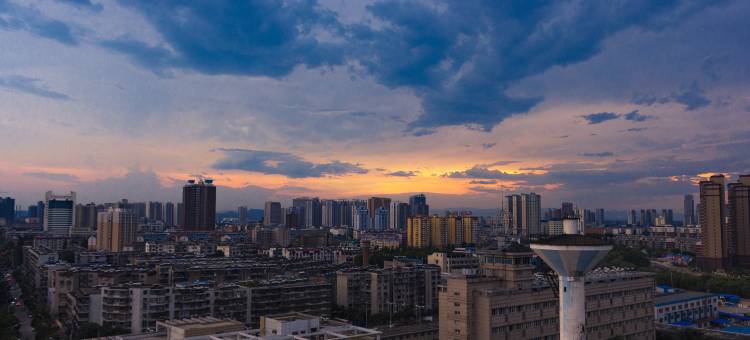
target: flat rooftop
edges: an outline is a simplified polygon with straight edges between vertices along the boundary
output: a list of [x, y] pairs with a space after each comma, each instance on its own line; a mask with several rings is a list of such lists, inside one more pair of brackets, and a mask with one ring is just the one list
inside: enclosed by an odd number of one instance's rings
[[683, 302], [687, 301], [696, 300], [708, 297], [717, 296], [716, 294], [710, 293], [691, 291], [683, 291], [669, 294], [658, 295], [654, 297], [654, 302], [655, 306], [659, 306], [666, 305]]
[[560, 235], [535, 242], [533, 244], [549, 245], [558, 246], [603, 246], [610, 245], [610, 243], [600, 239], [595, 238], [582, 235], [564, 234], [565, 235]]

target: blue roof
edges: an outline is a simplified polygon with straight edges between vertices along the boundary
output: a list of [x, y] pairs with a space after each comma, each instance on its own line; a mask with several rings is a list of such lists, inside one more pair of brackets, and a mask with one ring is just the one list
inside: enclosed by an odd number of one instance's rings
[[167, 240], [169, 235], [165, 233], [144, 233], [143, 236], [144, 241], [163, 241]]
[[731, 324], [731, 321], [727, 319], [714, 319], [716, 320], [712, 320], [711, 323], [721, 325], [727, 325]]
[[667, 289], [673, 289], [673, 287], [669, 285], [663, 284], [655, 286], [658, 288]]
[[723, 318], [730, 318], [739, 320], [744, 321], [750, 321], [750, 317], [749, 317], [742, 315], [732, 313], [724, 312], [719, 312], [719, 316]]
[[718, 296], [722, 298], [726, 299], [733, 302], [739, 302], [740, 300], [739, 296], [733, 294], [729, 294], [719, 293]]
[[744, 326], [730, 326], [723, 329], [721, 330], [724, 332], [735, 333], [739, 334], [750, 335], [750, 327]]
[[682, 320], [677, 322], [671, 323], [671, 325], [683, 327], [693, 326], [691, 325], [695, 324], [691, 321], [687, 320]]

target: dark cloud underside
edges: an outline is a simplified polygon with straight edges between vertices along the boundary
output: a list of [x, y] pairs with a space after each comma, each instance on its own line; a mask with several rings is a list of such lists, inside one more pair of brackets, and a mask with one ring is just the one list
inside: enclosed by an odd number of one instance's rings
[[241, 149], [219, 149], [225, 154], [223, 158], [216, 162], [213, 167], [219, 170], [238, 170], [281, 175], [293, 178], [320, 177], [325, 176], [334, 176], [352, 174], [363, 174], [369, 171], [358, 165], [335, 160], [327, 163], [315, 163], [307, 161], [298, 156], [289, 153], [268, 151]]

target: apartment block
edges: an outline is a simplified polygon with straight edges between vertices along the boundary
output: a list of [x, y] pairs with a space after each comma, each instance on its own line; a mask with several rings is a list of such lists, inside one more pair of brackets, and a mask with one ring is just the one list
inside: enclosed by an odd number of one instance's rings
[[389, 268], [355, 268], [338, 271], [336, 275], [336, 304], [343, 307], [356, 309], [365, 308], [370, 314], [387, 313], [392, 309], [394, 313], [406, 309], [421, 309], [428, 312], [433, 311], [437, 306], [437, 288], [440, 281], [440, 272], [439, 267], [430, 265], [421, 265], [405, 266], [395, 265]]
[[[523, 250], [504, 251], [481, 254], [480, 275], [453, 275], [448, 277], [439, 292], [439, 309], [440, 339], [556, 339], [559, 335], [559, 308], [555, 288], [551, 286], [545, 277], [533, 275], [532, 252]], [[630, 339], [655, 339], [653, 302], [654, 282], [650, 274], [637, 272], [607, 271], [598, 271], [587, 276], [587, 339], [608, 339], [620, 336]]]

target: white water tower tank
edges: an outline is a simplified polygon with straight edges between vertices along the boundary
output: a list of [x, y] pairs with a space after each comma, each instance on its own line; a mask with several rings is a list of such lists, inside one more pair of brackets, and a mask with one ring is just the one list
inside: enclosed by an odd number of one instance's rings
[[578, 219], [564, 219], [563, 222], [563, 233], [569, 235], [573, 235], [577, 234], [581, 235], [585, 234], [581, 227]]

